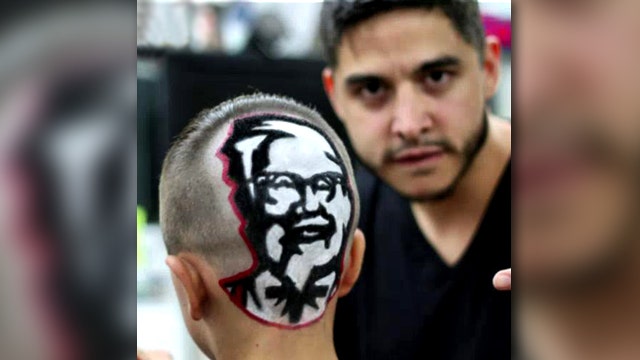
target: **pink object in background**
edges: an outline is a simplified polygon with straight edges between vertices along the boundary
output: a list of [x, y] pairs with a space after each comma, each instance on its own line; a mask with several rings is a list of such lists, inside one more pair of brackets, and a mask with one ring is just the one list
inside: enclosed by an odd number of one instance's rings
[[483, 15], [482, 19], [485, 29], [487, 35], [493, 35], [498, 37], [503, 47], [507, 49], [511, 49], [511, 21], [508, 19], [504, 19], [497, 17], [489, 15]]

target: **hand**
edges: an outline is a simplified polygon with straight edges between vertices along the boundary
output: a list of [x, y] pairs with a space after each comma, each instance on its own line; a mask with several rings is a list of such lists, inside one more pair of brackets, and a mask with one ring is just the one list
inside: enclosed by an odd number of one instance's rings
[[173, 358], [168, 352], [162, 351], [143, 351], [139, 349], [137, 349], [137, 359], [135, 360], [172, 360]]
[[506, 290], [510, 291], [511, 289], [511, 269], [505, 269], [507, 270], [502, 270], [497, 273], [494, 277], [493, 279], [493, 283], [494, 287], [498, 290]]

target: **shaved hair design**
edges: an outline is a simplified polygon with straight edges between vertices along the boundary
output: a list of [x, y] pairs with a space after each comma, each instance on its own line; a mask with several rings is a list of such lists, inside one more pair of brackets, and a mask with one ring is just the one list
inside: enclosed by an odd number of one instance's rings
[[289, 99], [260, 94], [237, 98], [202, 113], [189, 125], [170, 150], [164, 163], [160, 189], [161, 207], [161, 224], [169, 252], [191, 251], [204, 254], [221, 273], [219, 284], [233, 303], [247, 315], [263, 324], [291, 329], [306, 326], [320, 319], [337, 289], [345, 254], [349, 248], [359, 213], [357, 192], [354, 185], [352, 168], [346, 149], [334, 132], [316, 112]]

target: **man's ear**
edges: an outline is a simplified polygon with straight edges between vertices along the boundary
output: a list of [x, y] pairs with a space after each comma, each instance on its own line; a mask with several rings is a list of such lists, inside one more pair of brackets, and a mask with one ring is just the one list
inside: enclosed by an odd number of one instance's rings
[[335, 96], [335, 85], [333, 69], [329, 67], [325, 67], [322, 72], [322, 81], [325, 93], [327, 96], [334, 110], [338, 115], [339, 111], [336, 107]]
[[483, 68], [485, 76], [484, 82], [485, 92], [485, 100], [488, 100], [494, 96], [497, 90], [500, 75], [501, 57], [501, 47], [499, 39], [495, 36], [486, 36], [486, 44], [484, 54], [484, 59]]
[[337, 292], [338, 297], [341, 297], [349, 293], [355, 284], [359, 276], [363, 261], [366, 244], [363, 232], [359, 229], [357, 229], [354, 234], [354, 238], [349, 256], [348, 264], [345, 265]]
[[179, 295], [181, 302], [186, 301], [183, 305], [188, 305], [188, 313], [195, 322], [203, 318], [203, 314], [207, 299], [207, 293], [203, 278], [193, 260], [189, 256], [182, 254], [175, 256], [169, 255], [165, 261], [174, 276], [174, 280], [177, 280], [176, 286], [180, 285], [184, 293]]

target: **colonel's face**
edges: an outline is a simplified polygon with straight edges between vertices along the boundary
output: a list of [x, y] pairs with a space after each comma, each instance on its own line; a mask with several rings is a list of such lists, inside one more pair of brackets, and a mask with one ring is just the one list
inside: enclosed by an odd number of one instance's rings
[[[321, 317], [330, 296], [334, 293], [352, 218], [353, 195], [347, 180], [346, 169], [338, 153], [324, 135], [317, 130], [303, 123], [268, 118], [252, 121], [238, 120], [221, 151], [228, 156], [228, 177], [236, 183], [237, 191], [234, 196], [235, 204], [246, 221], [245, 233], [258, 260], [251, 284], [252, 290], [242, 300], [241, 305], [263, 320], [297, 326]], [[263, 308], [266, 304], [283, 307], [265, 314]]]
[[280, 262], [284, 247], [290, 247], [294, 253], [306, 258], [306, 266], [316, 266], [325, 264], [339, 252], [351, 210], [351, 205], [345, 188], [346, 180], [342, 169], [336, 162], [337, 157], [326, 140], [316, 133], [311, 139], [298, 137], [285, 138], [274, 141], [268, 149], [267, 156], [268, 165], [262, 173], [255, 178], [256, 196], [260, 200], [262, 214], [256, 214], [263, 217], [270, 224], [265, 237], [268, 255], [276, 262]]

